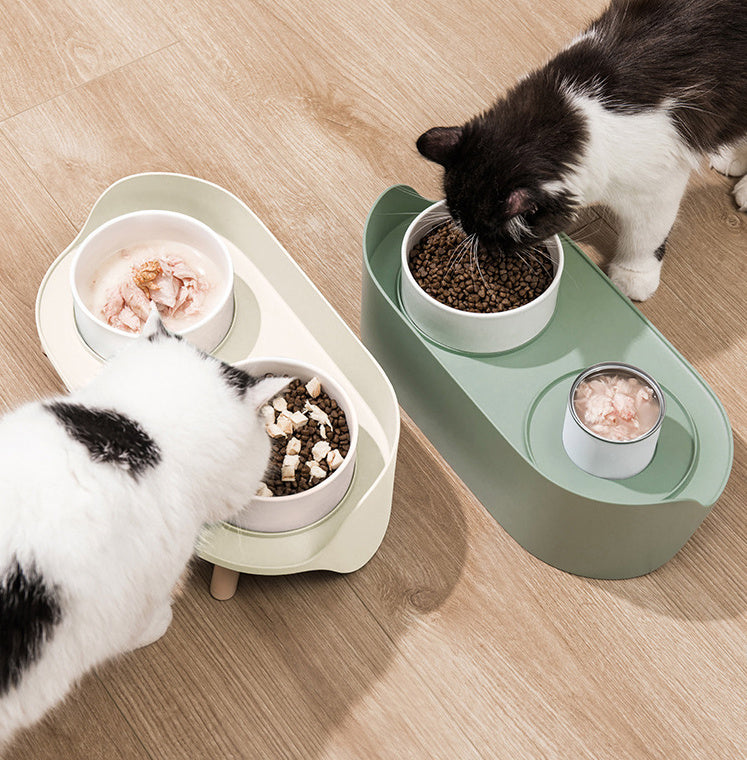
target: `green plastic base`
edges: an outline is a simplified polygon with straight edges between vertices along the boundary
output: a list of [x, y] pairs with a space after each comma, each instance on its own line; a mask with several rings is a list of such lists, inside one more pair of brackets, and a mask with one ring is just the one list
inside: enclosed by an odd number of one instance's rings
[[[369, 213], [364, 236], [362, 339], [388, 373], [402, 405], [486, 508], [513, 538], [539, 559], [568, 572], [596, 578], [625, 578], [646, 574], [669, 560], [697, 529], [724, 488], [731, 469], [733, 446], [730, 426], [721, 403], [687, 362], [566, 236], [562, 238], [566, 260], [555, 316], [543, 333], [518, 350], [491, 356], [472, 356], [439, 347], [422, 335], [403, 312], [398, 297], [401, 240], [410, 221], [430, 203], [409, 187], [399, 186], [386, 190]], [[640, 475], [621, 481], [606, 480], [587, 474], [573, 464], [562, 447], [561, 434], [566, 401], [572, 380], [584, 368], [602, 361], [624, 361], [648, 371], [664, 388], [668, 410], [653, 461]]]

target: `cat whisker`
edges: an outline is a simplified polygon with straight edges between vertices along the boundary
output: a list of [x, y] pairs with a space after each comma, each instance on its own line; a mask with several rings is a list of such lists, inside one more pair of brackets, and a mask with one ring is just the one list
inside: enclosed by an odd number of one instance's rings
[[477, 236], [478, 235], [474, 234], [471, 236], [472, 240], [472, 252], [474, 264], [475, 264], [480, 277], [486, 290], [490, 291], [491, 289], [486, 281], [479, 263], [479, 245]]
[[465, 238], [455, 249], [450, 259], [443, 279], [450, 275], [453, 269], [461, 260], [468, 251], [468, 242]]

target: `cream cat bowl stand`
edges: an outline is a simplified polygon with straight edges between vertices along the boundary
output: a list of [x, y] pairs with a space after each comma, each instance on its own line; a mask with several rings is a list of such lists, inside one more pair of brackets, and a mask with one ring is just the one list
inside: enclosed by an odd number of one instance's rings
[[182, 174], [146, 173], [123, 178], [107, 189], [97, 200], [83, 228], [64, 252], [53, 262], [40, 285], [36, 305], [36, 321], [42, 348], [68, 389], [73, 390], [89, 381], [101, 367], [101, 360], [82, 340], [75, 325], [69, 272], [74, 251], [89, 234], [116, 216], [145, 209], [161, 209], [189, 215], [207, 225], [224, 238], [233, 259], [235, 311], [229, 334], [213, 353], [231, 364], [255, 356], [277, 356], [304, 361], [323, 369], [343, 386], [355, 407], [359, 423], [358, 452], [353, 480], [341, 502], [330, 513], [310, 525], [291, 531], [271, 533], [244, 530], [225, 523], [205, 526], [196, 546], [196, 554], [214, 565], [211, 593], [222, 600], [233, 596], [240, 573], [276, 575], [323, 569], [345, 574], [363, 566], [379, 548], [389, 522], [400, 421], [396, 396], [383, 370], [264, 225], [236, 196], [209, 182]]

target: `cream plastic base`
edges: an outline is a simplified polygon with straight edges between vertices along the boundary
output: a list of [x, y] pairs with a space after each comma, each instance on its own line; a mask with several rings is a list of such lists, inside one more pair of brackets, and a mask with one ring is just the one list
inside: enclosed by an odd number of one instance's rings
[[[252, 356], [282, 356], [305, 361], [323, 368], [345, 388], [355, 407], [361, 427], [354, 480], [341, 503], [320, 521], [298, 530], [279, 533], [262, 533], [243, 530], [224, 523], [204, 527], [196, 548], [197, 555], [217, 566], [234, 572], [273, 575], [321, 569], [350, 573], [365, 564], [378, 549], [388, 525], [399, 434], [399, 410], [392, 386], [375, 360], [264, 225], [236, 196], [209, 182], [180, 174], [148, 173], [122, 178], [103, 193], [77, 237], [50, 267], [41, 284], [36, 303], [36, 322], [43, 350], [69, 390], [77, 388], [94, 376], [102, 362], [83, 342], [75, 327], [68, 276], [73, 252], [86, 236], [110, 219], [135, 210], [159, 208], [191, 215], [211, 227], [226, 240], [235, 268], [235, 316], [230, 332], [213, 354], [228, 362], [236, 362]], [[218, 577], [218, 584], [225, 595], [226, 584]]]

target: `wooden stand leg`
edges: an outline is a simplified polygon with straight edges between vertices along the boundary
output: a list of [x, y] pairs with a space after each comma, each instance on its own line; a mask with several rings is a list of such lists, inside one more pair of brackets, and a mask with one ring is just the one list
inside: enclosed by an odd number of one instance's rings
[[218, 565], [214, 565], [210, 587], [210, 592], [213, 597], [218, 600], [224, 601], [233, 597], [237, 588], [240, 573], [236, 571], [225, 568]]

